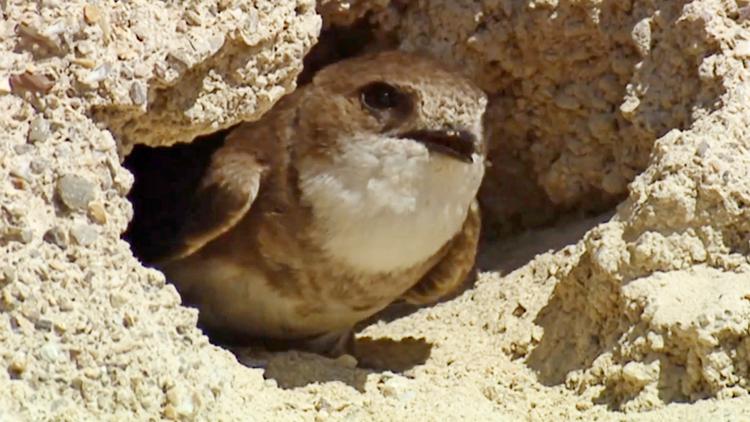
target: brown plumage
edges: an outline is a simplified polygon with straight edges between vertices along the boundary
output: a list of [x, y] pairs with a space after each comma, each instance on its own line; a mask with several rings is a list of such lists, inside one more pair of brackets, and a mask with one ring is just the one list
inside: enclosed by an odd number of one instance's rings
[[294, 340], [313, 351], [335, 354], [342, 352], [353, 326], [400, 298], [419, 304], [434, 302], [460, 285], [474, 264], [480, 222], [475, 196], [484, 171], [484, 144], [481, 119], [486, 105], [485, 95], [470, 82], [429, 59], [396, 51], [342, 61], [319, 72], [311, 83], [285, 98], [258, 122], [242, 124], [228, 136], [226, 144], [216, 152], [193, 201], [179, 240], [161, 267], [186, 300], [199, 308], [201, 321], [208, 327], [236, 334]]

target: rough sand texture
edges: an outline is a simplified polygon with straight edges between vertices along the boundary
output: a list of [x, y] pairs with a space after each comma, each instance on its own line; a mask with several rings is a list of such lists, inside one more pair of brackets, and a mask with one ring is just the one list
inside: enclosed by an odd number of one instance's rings
[[294, 85], [304, 55], [317, 38], [321, 23], [311, 2], [209, 1], [194, 10], [179, 3], [54, 1], [0, 1], [0, 203], [0, 420], [198, 419], [203, 420], [563, 420], [742, 420], [750, 406], [750, 173], [749, 129], [750, 93], [745, 68], [750, 60], [750, 10], [746, 2], [710, 0], [683, 1], [328, 1], [321, 10], [331, 23], [349, 23], [363, 15], [404, 49], [428, 52], [468, 73], [494, 97], [488, 120], [495, 166], [483, 195], [490, 227], [518, 229], [570, 210], [597, 209], [623, 201], [610, 214], [527, 232], [484, 247], [478, 283], [451, 301], [410, 313], [394, 309], [390, 318], [366, 328], [360, 336], [360, 360], [380, 369], [358, 369], [350, 357], [335, 360], [294, 352], [239, 351], [241, 366], [232, 354], [209, 344], [195, 327], [196, 313], [180, 306], [178, 295], [159, 273], [142, 268], [119, 237], [133, 213], [124, 197], [133, 181], [117, 157], [136, 141], [162, 146], [259, 116]]

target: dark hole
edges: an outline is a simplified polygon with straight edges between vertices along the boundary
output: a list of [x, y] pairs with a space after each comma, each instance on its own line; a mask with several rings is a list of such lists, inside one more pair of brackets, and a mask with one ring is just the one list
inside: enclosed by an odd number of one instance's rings
[[319, 41], [310, 51], [304, 59], [304, 69], [297, 79], [298, 84], [302, 85], [310, 82], [317, 71], [328, 65], [363, 53], [366, 47], [372, 44], [374, 40], [373, 26], [364, 18], [359, 20], [350, 27], [343, 27], [333, 26], [323, 31], [319, 37]]
[[133, 206], [134, 214], [131, 222], [123, 237], [130, 244], [134, 254], [145, 263], [149, 263], [158, 258], [167, 246], [175, 237], [184, 218], [188, 202], [210, 162], [211, 154], [223, 144], [227, 131], [222, 131], [203, 137], [199, 137], [189, 144], [179, 144], [168, 147], [159, 147], [155, 148], [139, 145], [125, 159], [124, 166], [133, 173], [135, 180], [128, 197]]

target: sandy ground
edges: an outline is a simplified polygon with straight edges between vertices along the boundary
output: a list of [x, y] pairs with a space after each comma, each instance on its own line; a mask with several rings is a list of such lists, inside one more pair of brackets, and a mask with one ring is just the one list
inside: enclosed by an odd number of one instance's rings
[[[558, 0], [484, 1], [320, 1], [218, 0], [190, 3], [48, 1], [10, 1], [0, 4], [0, 310], [0, 421], [31, 420], [717, 420], [750, 420], [750, 150], [750, 93], [746, 69], [750, 56], [750, 7], [745, 0], [647, 1]], [[432, 54], [473, 78], [492, 98], [487, 117], [493, 165], [481, 194], [489, 240], [483, 246], [477, 283], [453, 299], [425, 309], [394, 308], [359, 334], [357, 358], [332, 359], [296, 352], [267, 352], [258, 348], [230, 351], [215, 347], [196, 328], [196, 311], [181, 307], [179, 295], [160, 273], [142, 267], [121, 237], [134, 213], [126, 198], [134, 177], [120, 164], [135, 144], [170, 145], [259, 117], [295, 87], [305, 57], [319, 39], [317, 56], [322, 62], [356, 50], [395, 48]], [[344, 45], [347, 30], [367, 43], [356, 48]]]

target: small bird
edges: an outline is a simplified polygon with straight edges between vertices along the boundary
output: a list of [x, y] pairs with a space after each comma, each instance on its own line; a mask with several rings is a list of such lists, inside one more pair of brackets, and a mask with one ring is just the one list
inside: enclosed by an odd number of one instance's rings
[[206, 328], [235, 336], [268, 338], [292, 342], [303, 349], [334, 356], [346, 353], [352, 344], [354, 326], [400, 298], [414, 304], [430, 304], [459, 287], [473, 267], [480, 229], [479, 211], [475, 198], [486, 167], [482, 119], [487, 103], [485, 94], [466, 79], [425, 57], [391, 50], [345, 60], [321, 69], [310, 82], [285, 98], [258, 121], [242, 123], [227, 136], [225, 144], [216, 150], [191, 202], [176, 242], [159, 266], [188, 303], [199, 308], [199, 319]]

